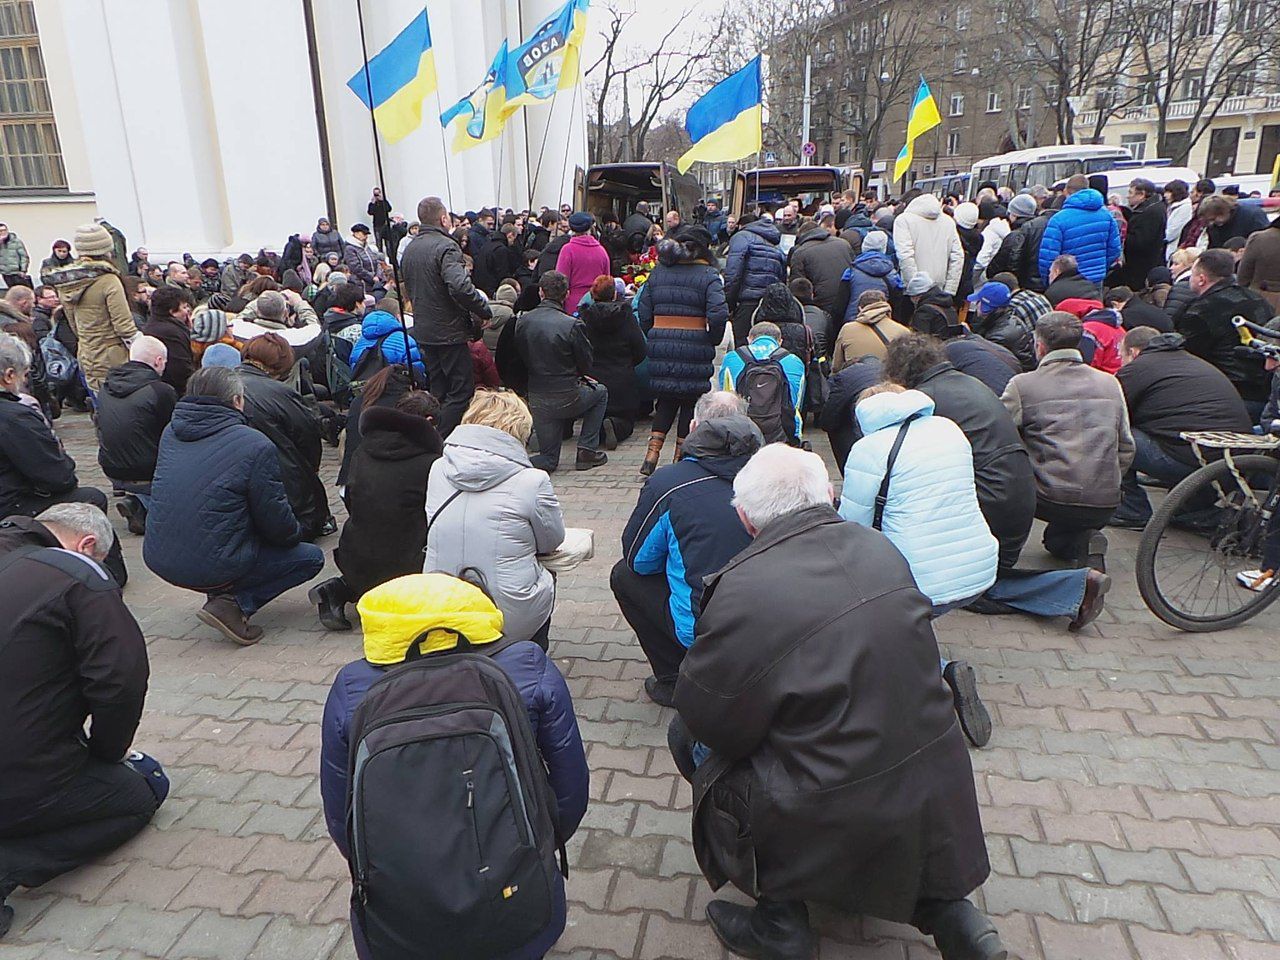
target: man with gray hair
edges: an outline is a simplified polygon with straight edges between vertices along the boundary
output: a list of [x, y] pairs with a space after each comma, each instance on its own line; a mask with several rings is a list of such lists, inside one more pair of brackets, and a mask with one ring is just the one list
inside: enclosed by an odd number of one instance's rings
[[733, 479], [749, 457], [763, 445], [763, 436], [746, 414], [746, 403], [736, 392], [714, 391], [701, 395], [695, 407], [691, 429], [680, 462], [659, 468], [646, 482], [622, 538], [624, 556], [611, 571], [611, 586], [622, 613], [634, 630], [654, 672], [645, 682], [646, 693], [656, 702], [669, 706], [681, 661], [694, 640], [704, 577], [718, 569], [750, 541], [731, 504]]
[[244, 388], [238, 372], [221, 366], [197, 370], [161, 438], [152, 487], [143, 552], [144, 561], [155, 574], [174, 585], [205, 594], [208, 599], [196, 617], [239, 645], [252, 645], [260, 639], [263, 629], [248, 620], [257, 610], [287, 590], [314, 578], [325, 564], [321, 549], [301, 541], [302, 532], [283, 485], [278, 451], [269, 438], [249, 426], [244, 415]]
[[[75, 462], [67, 453], [43, 415], [31, 405], [30, 398], [20, 398], [31, 360], [31, 352], [23, 341], [0, 332], [0, 518], [15, 515], [30, 517], [57, 503], [87, 503], [104, 512], [107, 506], [107, 496], [97, 488], [78, 486]], [[125, 585], [127, 573], [118, 542], [113, 537], [104, 564], [121, 587]]]
[[116, 508], [126, 520], [131, 534], [144, 535], [146, 514], [161, 435], [169, 423], [178, 398], [173, 386], [162, 379], [167, 360], [167, 349], [164, 343], [150, 335], [141, 335], [130, 346], [129, 361], [110, 370], [98, 395], [98, 462], [118, 493], [124, 493]]
[[806, 901], [820, 901], [841, 910], [913, 925], [933, 938], [944, 959], [1002, 960], [1007, 955], [991, 922], [966, 898], [990, 873], [970, 763], [949, 692], [938, 676], [939, 652], [930, 622], [930, 601], [917, 589], [906, 560], [880, 532], [838, 518], [825, 465], [812, 453], [774, 444], [757, 452], [735, 478], [733, 506], [754, 541], [706, 581], [697, 639], [681, 665], [669, 740], [678, 767], [687, 778], [700, 766], [692, 832], [699, 863], [713, 890], [729, 882], [758, 901], [753, 908], [717, 899], [707, 906], [708, 919], [721, 942], [737, 955], [775, 960], [813, 956], [817, 941], [809, 927]]
[[1123, 391], [1115, 377], [1085, 364], [1079, 347], [1083, 330], [1081, 321], [1069, 312], [1053, 311], [1038, 320], [1034, 331], [1038, 368], [1012, 377], [1001, 398], [1013, 419], [1030, 457], [1037, 487], [1036, 517], [1047, 522], [1042, 543], [1053, 556], [1105, 573], [1106, 538], [1101, 532], [1121, 502], [1121, 481], [1136, 452]]
[[168, 780], [153, 759], [129, 752], [143, 708], [149, 672], [146, 646], [138, 624], [122, 600], [118, 586], [102, 565], [114, 536], [106, 516], [95, 505], [70, 503], [51, 506], [34, 519], [14, 515], [0, 523], [0, 620], [5, 624], [5, 641], [0, 647], [0, 768], [0, 937], [7, 931], [14, 911], [3, 902], [19, 886], [36, 887], [119, 846], [146, 826], [167, 792]]

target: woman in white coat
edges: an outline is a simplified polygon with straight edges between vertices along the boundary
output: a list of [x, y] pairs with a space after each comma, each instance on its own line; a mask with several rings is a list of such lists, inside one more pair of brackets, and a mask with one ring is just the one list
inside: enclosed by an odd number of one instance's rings
[[446, 440], [441, 460], [430, 472], [426, 502], [428, 530], [423, 572], [439, 571], [473, 580], [472, 570], [504, 616], [503, 637], [515, 640], [533, 640], [546, 649], [554, 599], [554, 579], [537, 559], [561, 546], [565, 532], [561, 509], [547, 472], [532, 467], [525, 446], [532, 431], [532, 418], [526, 405], [516, 394], [503, 391], [478, 391], [460, 423]]

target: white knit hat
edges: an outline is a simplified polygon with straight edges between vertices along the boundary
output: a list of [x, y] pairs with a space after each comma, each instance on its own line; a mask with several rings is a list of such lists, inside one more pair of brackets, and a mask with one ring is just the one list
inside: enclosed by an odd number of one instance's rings
[[113, 253], [114, 245], [112, 238], [108, 231], [101, 225], [94, 223], [80, 225], [76, 229], [73, 243], [74, 251], [77, 257], [108, 257]]

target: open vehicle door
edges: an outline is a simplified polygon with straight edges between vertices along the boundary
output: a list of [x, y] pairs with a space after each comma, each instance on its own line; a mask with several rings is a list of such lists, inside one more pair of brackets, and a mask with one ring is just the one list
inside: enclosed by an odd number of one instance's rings
[[746, 189], [746, 176], [744, 172], [735, 168], [733, 172], [733, 179], [731, 189], [730, 201], [727, 207], [728, 212], [736, 218], [740, 218], [747, 204]]
[[587, 210], [586, 172], [581, 165], [575, 167], [573, 183], [573, 209], [576, 211], [583, 211]]

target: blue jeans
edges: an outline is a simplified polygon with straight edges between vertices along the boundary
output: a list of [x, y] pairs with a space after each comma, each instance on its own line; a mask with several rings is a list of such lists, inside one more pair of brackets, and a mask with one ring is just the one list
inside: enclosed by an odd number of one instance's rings
[[1197, 469], [1198, 465], [1189, 465], [1169, 455], [1159, 443], [1142, 431], [1136, 428], [1132, 430], [1136, 449], [1134, 461], [1122, 479], [1122, 501], [1115, 514], [1115, 518], [1136, 521], [1148, 521], [1152, 515], [1152, 508], [1146, 493], [1136, 478], [1139, 471], [1164, 482], [1177, 483], [1184, 479]]
[[1039, 571], [1025, 571], [1011, 570], [1001, 571], [994, 585], [985, 592], [986, 598], [1006, 604], [1021, 612], [1041, 616], [1076, 616], [1084, 597], [1088, 568]]
[[536, 394], [530, 396], [530, 405], [539, 452], [530, 459], [534, 467], [551, 472], [558, 468], [561, 447], [564, 437], [564, 422], [583, 419], [578, 439], [578, 448], [593, 451], [599, 450], [601, 432], [608, 401], [608, 391], [602, 384], [579, 382], [577, 386], [577, 397], [562, 404], [548, 403], [544, 404]]
[[290, 547], [261, 546], [255, 566], [249, 573], [229, 586], [225, 591], [233, 595], [245, 616], [249, 617], [284, 592], [314, 578], [324, 567], [324, 555], [321, 549], [313, 544], [303, 542]]

